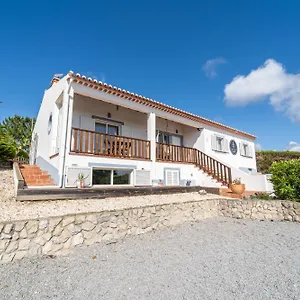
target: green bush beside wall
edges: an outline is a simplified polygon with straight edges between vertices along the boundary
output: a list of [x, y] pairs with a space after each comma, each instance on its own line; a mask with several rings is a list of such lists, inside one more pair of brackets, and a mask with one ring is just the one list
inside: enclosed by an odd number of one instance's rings
[[273, 184], [275, 192], [277, 198], [283, 200], [293, 200], [300, 201], [300, 159], [293, 159], [295, 160], [290, 160], [275, 162], [274, 161], [269, 171], [272, 173], [271, 181]]

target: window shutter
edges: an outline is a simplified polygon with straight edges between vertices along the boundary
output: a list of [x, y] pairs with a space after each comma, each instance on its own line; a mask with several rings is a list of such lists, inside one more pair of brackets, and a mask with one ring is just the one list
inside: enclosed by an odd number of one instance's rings
[[243, 144], [241, 141], [239, 144], [240, 151], [240, 155], [244, 156], [245, 154], [244, 153], [244, 149]]
[[217, 148], [217, 136], [213, 135], [211, 136], [211, 140], [212, 146], [211, 144], [212, 150], [216, 150]]
[[253, 157], [252, 147], [249, 143], [247, 148], [248, 150], [248, 155], [249, 157]]
[[138, 186], [147, 186], [151, 185], [151, 172], [148, 170], [135, 170], [135, 185]]
[[166, 186], [178, 186], [180, 184], [179, 181], [179, 171], [175, 170], [166, 170], [165, 172]]
[[225, 152], [229, 152], [229, 145], [227, 144], [229, 144], [228, 140], [224, 138], [222, 142], [222, 150]]
[[172, 171], [170, 170], [166, 170], [166, 185], [168, 186], [172, 185]]
[[177, 171], [173, 171], [173, 182], [172, 182], [174, 186], [180, 185], [179, 184], [179, 172]]

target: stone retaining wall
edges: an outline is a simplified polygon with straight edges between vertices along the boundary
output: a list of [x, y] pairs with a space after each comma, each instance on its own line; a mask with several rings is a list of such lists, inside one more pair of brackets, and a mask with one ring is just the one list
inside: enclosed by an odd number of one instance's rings
[[100, 213], [71, 215], [46, 219], [21, 221], [6, 223], [0, 223], [0, 261], [3, 263], [9, 262], [27, 257], [46, 255], [65, 255], [71, 252], [72, 248], [81, 245], [90, 245], [94, 243], [105, 241], [111, 241], [123, 238], [128, 235], [136, 235], [158, 229], [170, 227], [188, 221], [195, 221], [207, 218], [216, 217], [218, 214], [218, 203], [216, 199], [196, 202], [187, 202], [175, 204], [168, 204], [129, 209], [120, 211], [108, 211]]
[[29, 220], [0, 223], [0, 262], [5, 263], [28, 257], [47, 255], [65, 255], [71, 252], [74, 247], [81, 245], [89, 245], [104, 241], [109, 242], [124, 238], [128, 235], [135, 235], [159, 229], [171, 227], [186, 222], [191, 222], [219, 216], [268, 220], [277, 220], [300, 221], [300, 203], [285, 201], [269, 201], [229, 199], [212, 199], [207, 200], [157, 205], [96, 213], [69, 215], [37, 220]]
[[300, 203], [298, 202], [285, 201], [275, 200], [255, 200], [227, 199], [219, 200], [219, 215], [221, 216], [237, 218], [241, 219], [243, 218], [263, 220], [282, 221], [293, 221], [300, 222]]

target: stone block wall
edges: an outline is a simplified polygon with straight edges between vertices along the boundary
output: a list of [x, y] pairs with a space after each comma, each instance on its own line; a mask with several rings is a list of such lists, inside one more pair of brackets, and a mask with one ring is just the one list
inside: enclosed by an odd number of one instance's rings
[[187, 202], [175, 204], [167, 204], [116, 211], [108, 211], [99, 213], [71, 215], [46, 219], [18, 221], [14, 222], [0, 223], [0, 263], [6, 263], [28, 257], [47, 255], [65, 255], [71, 252], [74, 247], [81, 245], [90, 245], [99, 242], [121, 239], [128, 235], [135, 235], [163, 228], [167, 228], [184, 222], [195, 221], [218, 216], [218, 200], [205, 200], [207, 201]]
[[300, 222], [300, 203], [285, 201], [246, 200], [236, 199], [213, 199], [206, 200], [147, 206], [143, 207], [95, 213], [70, 215], [45, 219], [20, 221], [0, 223], [0, 263], [6, 263], [28, 257], [47, 255], [68, 255], [74, 247], [82, 245], [91, 245], [95, 243], [113, 241], [124, 238], [129, 235], [136, 235], [160, 229], [172, 227], [185, 222], [192, 222], [219, 216], [238, 218], [243, 218], [280, 221], [286, 220]]
[[220, 216], [237, 218], [241, 219], [245, 218], [250, 219], [266, 220], [279, 221], [291, 221], [300, 222], [300, 203], [298, 202], [285, 201], [273, 200], [255, 200], [227, 199], [219, 200], [219, 214]]

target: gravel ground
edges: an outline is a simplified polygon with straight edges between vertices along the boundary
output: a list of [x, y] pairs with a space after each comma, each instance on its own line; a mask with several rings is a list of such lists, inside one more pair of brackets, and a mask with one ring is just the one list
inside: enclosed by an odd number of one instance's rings
[[12, 170], [0, 169], [0, 203], [8, 203], [15, 202], [15, 194], [13, 178], [13, 174]]
[[51, 217], [69, 214], [95, 212], [99, 212], [109, 210], [124, 209], [134, 207], [140, 207], [148, 205], [153, 205], [178, 202], [194, 201], [223, 198], [217, 195], [200, 195], [197, 193], [175, 194], [169, 195], [155, 195], [117, 198], [97, 199], [67, 200], [45, 201], [31, 201], [24, 202], [16, 201], [13, 180], [13, 174], [12, 170], [0, 170], [0, 221], [20, 220]]
[[300, 299], [300, 224], [288, 222], [265, 222], [217, 218], [180, 226], [172, 230], [164, 230], [153, 233], [127, 238], [115, 244], [101, 244], [79, 248], [68, 257], [29, 259], [1, 266], [0, 279], [0, 299], [62, 299], [66, 300], [71, 299], [165, 299], [169, 300], [186, 299], [256, 299]]

